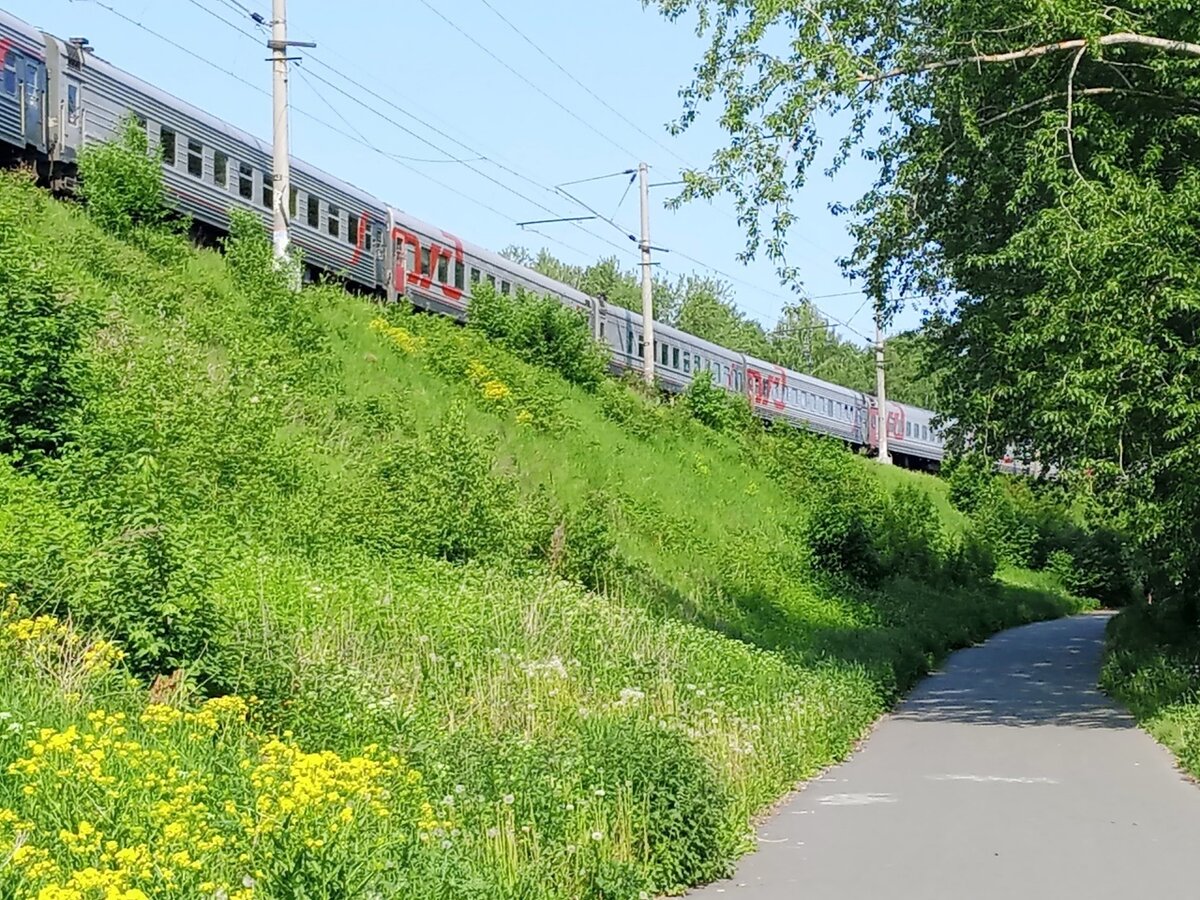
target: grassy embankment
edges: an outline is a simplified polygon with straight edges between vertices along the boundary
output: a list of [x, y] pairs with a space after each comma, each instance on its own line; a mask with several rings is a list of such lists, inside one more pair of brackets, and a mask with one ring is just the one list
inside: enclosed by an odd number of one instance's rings
[[243, 238], [225, 258], [154, 232], [121, 242], [18, 180], [0, 180], [0, 288], [29, 378], [10, 380], [4, 408], [25, 436], [9, 443], [22, 464], [0, 470], [0, 579], [11, 585], [0, 657], [0, 895], [20, 897], [273, 897], [636, 898], [716, 877], [747, 844], [749, 819], [794, 785], [844, 755], [872, 721], [941, 654], [1008, 625], [1069, 612], [1079, 604], [1040, 577], [1011, 572], [996, 580], [936, 479], [873, 466], [819, 440], [718, 432], [611, 382], [587, 392], [444, 320], [389, 312], [325, 286], [291, 297], [271, 275], [265, 244]]
[[1197, 637], [1195, 609], [1178, 600], [1156, 605], [1140, 605], [1123, 610], [1109, 623], [1107, 648], [1101, 683], [1104, 689], [1127, 706], [1145, 729], [1175, 754], [1181, 766], [1193, 776], [1200, 777], [1200, 641]]

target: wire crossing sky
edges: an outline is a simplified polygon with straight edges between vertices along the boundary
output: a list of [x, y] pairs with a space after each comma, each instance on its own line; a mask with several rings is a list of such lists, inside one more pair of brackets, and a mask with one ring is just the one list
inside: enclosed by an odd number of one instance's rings
[[[634, 0], [602, 0], [587, 4], [547, 4], [530, 0], [423, 0], [410, 4], [384, 4], [371, 0], [289, 0], [289, 36], [318, 43], [292, 71], [292, 153], [408, 212], [493, 250], [516, 244], [535, 251], [543, 247], [569, 263], [586, 264], [614, 254], [626, 269], [637, 265], [637, 247], [624, 236], [637, 232], [637, 202], [622, 201], [624, 179], [584, 180], [650, 163], [652, 182], [673, 182], [685, 164], [703, 167], [725, 136], [712, 120], [702, 120], [681, 136], [672, 136], [665, 126], [680, 112], [678, 93], [703, 49], [687, 24], [669, 24]], [[269, 0], [0, 0], [10, 13], [61, 37], [86, 36], [100, 55], [122, 68], [265, 139], [270, 133], [270, 70], [264, 44], [267, 33], [251, 16], [270, 21]], [[698, 272], [731, 281], [738, 308], [770, 327], [792, 295], [764, 260], [743, 267], [735, 258], [745, 241], [727, 200], [690, 204], [674, 212], [662, 206], [676, 188], [666, 185], [652, 190], [651, 242], [672, 251], [654, 255], [660, 277]], [[835, 263], [851, 246], [842, 221], [828, 212], [829, 203], [854, 201], [869, 185], [873, 173], [866, 163], [854, 162], [834, 181], [814, 180], [802, 195], [809, 214], [793, 228], [788, 259], [803, 272], [804, 289], [844, 336], [861, 344], [872, 329], [871, 310]], [[583, 203], [613, 220], [517, 226], [516, 222], [586, 215]], [[917, 325], [918, 313], [909, 310], [896, 321], [896, 329]], [[578, 203], [553, 186], [582, 181], [569, 191]]]

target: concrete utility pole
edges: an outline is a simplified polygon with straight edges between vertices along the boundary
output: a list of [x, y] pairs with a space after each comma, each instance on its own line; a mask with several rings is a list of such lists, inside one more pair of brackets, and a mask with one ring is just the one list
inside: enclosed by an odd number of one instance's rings
[[877, 309], [875, 319], [876, 394], [878, 411], [877, 416], [878, 461], [884, 464], [891, 464], [892, 460], [888, 448], [886, 391], [884, 355], [884, 339], [881, 321], [882, 311]]
[[643, 161], [638, 167], [641, 201], [641, 283], [643, 326], [643, 346], [644, 376], [647, 384], [653, 385], [655, 373], [655, 353], [653, 319], [651, 251], [649, 231], [649, 195], [648, 166]]
[[281, 265], [288, 260], [289, 239], [288, 226], [290, 203], [289, 110], [288, 87], [288, 47], [316, 47], [313, 42], [293, 42], [287, 40], [286, 0], [272, 0], [271, 38], [266, 43], [272, 52], [273, 82], [273, 156], [272, 171], [273, 223], [272, 227], [275, 258]]

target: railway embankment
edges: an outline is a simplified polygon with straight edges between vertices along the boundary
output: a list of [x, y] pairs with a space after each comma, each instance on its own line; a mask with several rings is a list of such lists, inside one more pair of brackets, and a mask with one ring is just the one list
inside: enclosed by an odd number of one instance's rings
[[800, 782], [844, 756], [884, 710], [943, 654], [1010, 625], [1061, 615], [1085, 606], [1049, 574], [995, 565], [1005, 547], [950, 504], [945, 481], [904, 471], [882, 471], [841, 447], [802, 434], [765, 433], [726, 399], [700, 390], [669, 404], [613, 381], [547, 368], [535, 349], [566, 322], [531, 303], [502, 335], [356, 299], [330, 283], [289, 292], [258, 229], [239, 225], [221, 256], [159, 226], [112, 235], [11, 173], [0, 178], [0, 505], [0, 579], [6, 583], [0, 651], [0, 893], [17, 897], [182, 897], [639, 898], [716, 878], [749, 846], [752, 819]]

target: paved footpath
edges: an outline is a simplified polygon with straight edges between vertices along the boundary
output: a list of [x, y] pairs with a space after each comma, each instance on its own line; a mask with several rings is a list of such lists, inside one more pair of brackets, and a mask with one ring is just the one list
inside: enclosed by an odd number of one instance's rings
[[894, 900], [966, 900], [1064, 898], [1139, 900], [1200, 897], [1200, 790], [1175, 770], [1172, 757], [1096, 689], [1106, 616], [1095, 614], [1021, 627], [951, 656], [942, 671], [926, 679], [895, 712], [884, 719], [858, 754], [807, 786], [761, 828], [759, 850], [743, 860], [734, 878], [687, 895], [705, 900], [809, 900], [875, 898]]

